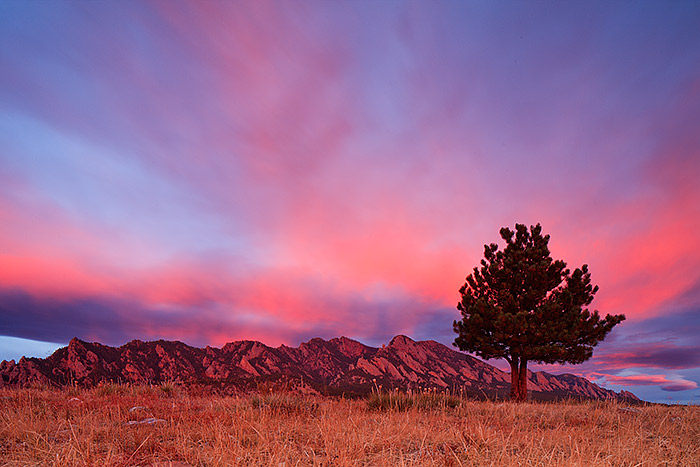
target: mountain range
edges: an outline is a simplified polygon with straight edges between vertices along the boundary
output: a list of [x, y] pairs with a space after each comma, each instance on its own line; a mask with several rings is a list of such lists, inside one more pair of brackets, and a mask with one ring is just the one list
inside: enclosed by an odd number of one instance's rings
[[[235, 341], [218, 348], [210, 347], [196, 348], [177, 341], [132, 341], [120, 347], [114, 347], [72, 339], [67, 347], [60, 348], [47, 358], [23, 358], [0, 363], [0, 387], [38, 385], [55, 386], [75, 385], [92, 387], [107, 383], [155, 384], [169, 382], [206, 385], [229, 392], [244, 391], [262, 387], [285, 386], [299, 391], [328, 394], [362, 395], [378, 389], [423, 390], [450, 391], [476, 397], [506, 397], [510, 388], [510, 375], [476, 358], [454, 350], [434, 341], [415, 341], [400, 334], [378, 349], [345, 337], [326, 340], [315, 338], [296, 347], [283, 345], [273, 348], [256, 341]], [[528, 372], [528, 388], [533, 399], [548, 400], [566, 398], [593, 399], [610, 399], [628, 402], [639, 402], [638, 398], [625, 390], [619, 393], [601, 387], [584, 378], [569, 374], [554, 375], [544, 372]]]

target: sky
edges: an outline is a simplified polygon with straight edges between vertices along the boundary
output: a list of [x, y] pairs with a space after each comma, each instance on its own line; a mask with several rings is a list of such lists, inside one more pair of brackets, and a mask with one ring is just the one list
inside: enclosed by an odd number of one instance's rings
[[631, 391], [646, 400], [700, 404], [700, 23], [700, 2], [581, 2], [381, 1], [326, 2], [112, 1], [38, 2], [0, 1], [0, 339], [0, 359], [47, 355], [73, 337], [113, 345], [139, 340], [171, 339], [202, 347], [251, 338], [273, 346], [344, 335], [377, 347], [398, 333], [451, 345], [461, 284], [483, 256], [483, 244], [500, 242], [499, 228], [540, 223], [550, 238], [551, 255], [574, 268], [586, 263], [599, 290], [592, 306], [603, 315], [624, 313], [627, 318], [597, 348], [592, 359], [581, 365], [530, 365], [530, 369], [579, 374], [609, 389]]

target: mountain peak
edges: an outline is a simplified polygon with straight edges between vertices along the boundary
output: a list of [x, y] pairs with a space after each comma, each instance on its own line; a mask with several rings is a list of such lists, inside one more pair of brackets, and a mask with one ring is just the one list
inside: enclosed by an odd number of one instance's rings
[[628, 391], [622, 390], [620, 393], [621, 396], [628, 399], [636, 401], [641, 401], [637, 396], [632, 393]]
[[394, 347], [404, 347], [416, 344], [416, 341], [415, 341], [408, 337], [404, 335], [397, 335], [390, 341], [389, 346]]
[[84, 346], [86, 342], [83, 341], [76, 337], [73, 337], [69, 342], [68, 348]]
[[368, 353], [371, 353], [374, 349], [363, 344], [358, 341], [342, 336], [339, 338], [334, 338], [329, 341], [328, 342], [337, 348], [342, 353], [348, 357], [355, 358], [361, 357]]
[[326, 343], [327, 342], [323, 339], [319, 337], [313, 337], [307, 341], [303, 342], [300, 343], [299, 347], [312, 347], [322, 345]]

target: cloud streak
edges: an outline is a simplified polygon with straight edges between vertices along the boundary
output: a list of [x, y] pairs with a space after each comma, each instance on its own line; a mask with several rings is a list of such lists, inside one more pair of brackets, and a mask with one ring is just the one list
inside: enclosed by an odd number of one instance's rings
[[665, 344], [652, 344], [640, 345], [597, 358], [597, 363], [612, 369], [619, 369], [631, 367], [668, 368], [674, 369], [693, 368], [700, 366], [700, 346], [680, 346]]
[[595, 375], [600, 377], [604, 383], [622, 386], [658, 386], [661, 390], [669, 392], [674, 392], [692, 390], [697, 388], [698, 384], [694, 381], [690, 381], [679, 378], [675, 379], [670, 379], [663, 375], [630, 375], [626, 376], [612, 375]]

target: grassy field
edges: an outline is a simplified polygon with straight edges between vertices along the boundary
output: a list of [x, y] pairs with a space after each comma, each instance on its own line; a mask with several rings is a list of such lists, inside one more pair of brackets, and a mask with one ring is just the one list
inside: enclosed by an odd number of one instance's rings
[[170, 384], [156, 387], [105, 386], [91, 390], [68, 389], [60, 391], [40, 389], [0, 390], [0, 466], [275, 466], [599, 466], [700, 466], [700, 407], [668, 406], [627, 407], [612, 403], [536, 403], [520, 404], [468, 401], [437, 394], [395, 395], [352, 400], [296, 396], [288, 393], [227, 397], [193, 393]]

